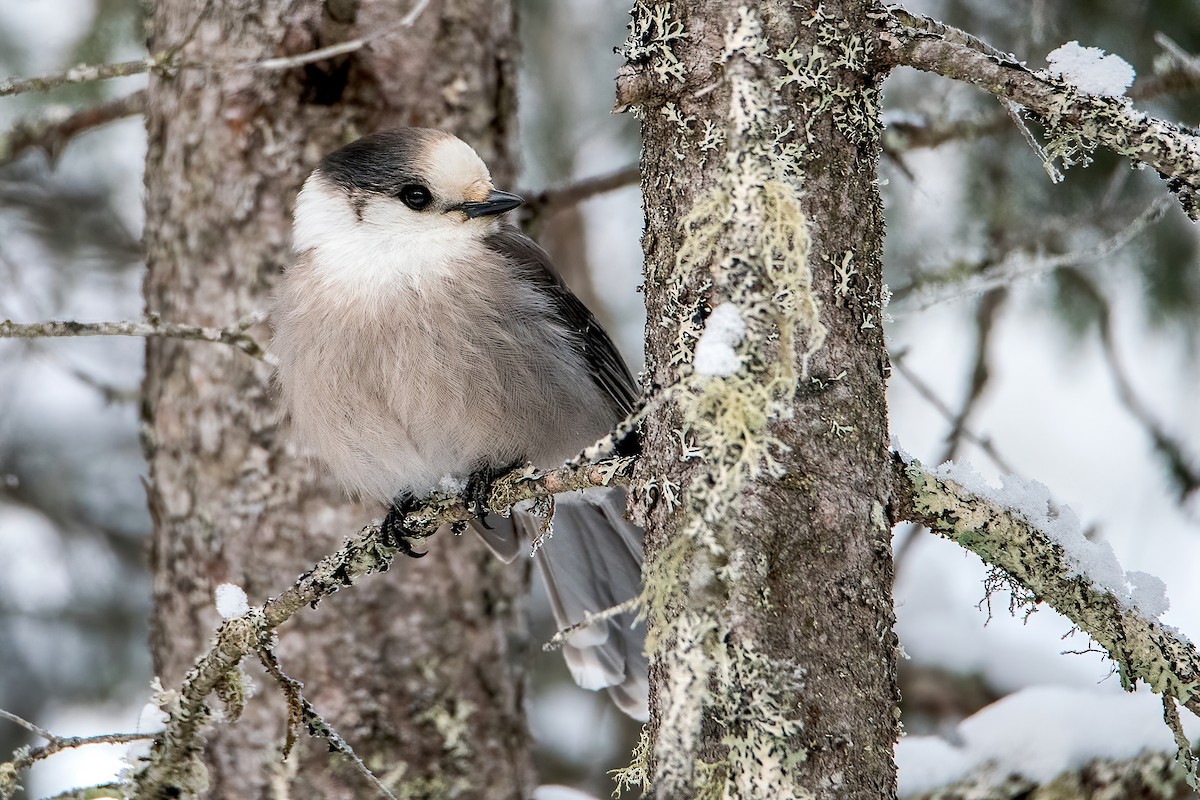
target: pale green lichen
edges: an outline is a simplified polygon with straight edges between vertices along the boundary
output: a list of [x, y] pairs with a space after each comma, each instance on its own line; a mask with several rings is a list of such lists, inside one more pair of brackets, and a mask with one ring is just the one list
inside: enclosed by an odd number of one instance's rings
[[648, 726], [643, 725], [629, 765], [625, 767], [612, 770], [609, 774], [613, 776], [615, 788], [612, 795], [614, 799], [624, 792], [639, 788], [647, 787], [649, 783], [651, 744], [651, 734]]

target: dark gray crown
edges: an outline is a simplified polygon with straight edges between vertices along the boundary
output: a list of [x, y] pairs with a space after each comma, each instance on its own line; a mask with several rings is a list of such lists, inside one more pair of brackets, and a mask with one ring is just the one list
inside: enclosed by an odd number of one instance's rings
[[421, 173], [422, 159], [434, 142], [447, 136], [443, 131], [424, 128], [400, 128], [370, 134], [342, 147], [326, 156], [319, 165], [319, 170], [329, 179], [345, 189], [357, 189], [392, 195], [407, 184], [428, 183]]

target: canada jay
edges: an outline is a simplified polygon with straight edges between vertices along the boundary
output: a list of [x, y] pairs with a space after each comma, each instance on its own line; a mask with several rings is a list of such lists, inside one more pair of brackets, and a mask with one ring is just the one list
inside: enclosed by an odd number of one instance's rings
[[[529, 238], [501, 222], [501, 214], [522, 204], [521, 198], [494, 188], [487, 167], [470, 146], [444, 131], [412, 128], [370, 134], [328, 155], [307, 180], [296, 202], [293, 233], [295, 260], [282, 279], [273, 313], [278, 385], [295, 433], [351, 492], [391, 504], [384, 530], [411, 556], [402, 522], [417, 500], [440, 487], [464, 483], [482, 515], [490, 481], [517, 465], [554, 468], [609, 432], [629, 411], [637, 395], [634, 381], [608, 335], [557, 274], [547, 254]], [[553, 537], [536, 554], [558, 624], [563, 628], [639, 594], [643, 531], [624, 519], [624, 490], [603, 489], [561, 496], [556, 501]], [[576, 682], [589, 689], [607, 688], [623, 711], [643, 720], [647, 714], [647, 663], [641, 648], [645, 629], [627, 613], [573, 633], [563, 650]], [[541, 528], [541, 521], [518, 507], [509, 519], [491, 513], [472, 524], [495, 553], [510, 561]]]

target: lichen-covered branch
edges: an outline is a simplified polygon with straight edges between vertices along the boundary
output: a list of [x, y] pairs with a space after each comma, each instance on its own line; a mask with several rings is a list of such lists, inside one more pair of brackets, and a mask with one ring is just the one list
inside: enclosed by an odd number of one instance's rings
[[138, 59], [116, 63], [89, 65], [79, 65], [62, 72], [38, 77], [20, 78], [16, 77], [0, 80], [0, 97], [32, 92], [45, 92], [62, 86], [141, 74], [152, 71], [167, 75], [176, 67], [173, 53], [165, 52]]
[[[215, 693], [223, 701], [229, 717], [236, 719], [244, 701], [244, 685], [240, 665], [246, 657], [260, 650], [272, 631], [306, 606], [315, 608], [321, 600], [371, 574], [388, 570], [399, 551], [376, 524], [371, 524], [300, 577], [292, 587], [242, 616], [224, 621], [216, 633], [212, 645], [194, 664], [177, 692], [162, 693], [161, 703], [168, 718], [163, 731], [156, 737], [148, 761], [133, 780], [132, 797], [156, 800], [166, 791], [183, 792], [168, 796], [185, 797], [201, 792], [206, 784], [202, 734], [215, 715], [209, 699]], [[494, 510], [508, 509], [524, 500], [570, 491], [618, 484], [627, 481], [634, 459], [617, 460], [539, 473], [517, 470], [495, 481], [488, 504]], [[461, 497], [443, 497], [432, 499], [407, 517], [406, 527], [430, 536], [445, 524], [462, 523], [474, 518]]]
[[223, 329], [179, 323], [165, 322], [153, 315], [146, 320], [105, 322], [49, 321], [29, 323], [17, 323], [10, 320], [0, 321], [0, 338], [21, 338], [25, 339], [100, 336], [166, 337], [222, 343], [235, 347], [250, 356], [272, 364], [272, 358], [257, 341], [245, 332], [248, 328], [262, 320], [262, 315], [256, 314]]
[[1175, 761], [1169, 754], [1149, 753], [1130, 760], [1116, 761], [1105, 759], [1093, 761], [1080, 768], [1063, 772], [1048, 783], [1039, 784], [1028, 778], [1014, 775], [1000, 778], [990, 771], [932, 791], [907, 796], [904, 800], [1024, 800], [1028, 798], [1063, 800], [1108, 800], [1112, 798], [1143, 798], [1147, 800], [1182, 800], [1195, 796]]
[[73, 110], [65, 106], [54, 105], [44, 110], [41, 114], [18, 122], [0, 136], [0, 167], [10, 163], [32, 148], [39, 149], [53, 162], [71, 140], [78, 134], [114, 121], [143, 113], [145, 102], [145, 90], [139, 90], [128, 95], [81, 109]]
[[91, 736], [58, 736], [45, 729], [14, 714], [0, 709], [0, 719], [4, 719], [19, 725], [29, 731], [46, 740], [46, 744], [36, 747], [23, 747], [16, 751], [8, 762], [0, 763], [0, 800], [10, 800], [21, 787], [18, 782], [21, 773], [38, 762], [61, 752], [91, 745], [108, 744], [124, 744], [153, 738], [153, 734], [145, 733], [116, 733]]
[[1001, 98], [1021, 104], [1048, 128], [1048, 155], [1060, 158], [1068, 165], [1077, 159], [1086, 162], [1089, 153], [1100, 145], [1155, 169], [1164, 177], [1186, 213], [1194, 220], [1200, 219], [1200, 138], [1178, 126], [1135, 110], [1126, 98], [1090, 95], [1063, 80], [1031, 71], [1014, 57], [1002, 53], [963, 32], [919, 16], [893, 9], [882, 21], [881, 39], [888, 46], [882, 56], [893, 64], [909, 66], [973, 84]]
[[1055, 609], [1103, 647], [1116, 665], [1123, 686], [1131, 690], [1137, 681], [1143, 681], [1154, 691], [1177, 700], [1194, 713], [1200, 712], [1200, 655], [1192, 644], [1157, 621], [1130, 608], [1111, 593], [1101, 590], [1086, 577], [1074, 574], [1065, 559], [1062, 546], [1010, 509], [971, 493], [952, 481], [934, 475], [915, 462], [905, 463], [901, 456], [893, 456], [894, 491], [891, 512], [893, 522], [906, 521], [917, 522], [979, 555], [984, 562], [1004, 571], [1040, 601]]

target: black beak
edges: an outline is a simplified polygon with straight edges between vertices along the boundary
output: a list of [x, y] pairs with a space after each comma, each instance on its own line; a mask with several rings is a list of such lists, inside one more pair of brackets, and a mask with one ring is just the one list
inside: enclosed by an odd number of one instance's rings
[[492, 190], [484, 202], [471, 202], [463, 203], [459, 208], [470, 218], [500, 214], [515, 208], [524, 203], [523, 198], [511, 193], [496, 190]]

